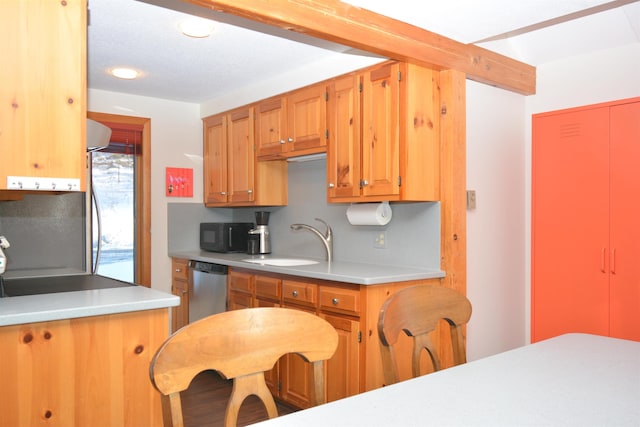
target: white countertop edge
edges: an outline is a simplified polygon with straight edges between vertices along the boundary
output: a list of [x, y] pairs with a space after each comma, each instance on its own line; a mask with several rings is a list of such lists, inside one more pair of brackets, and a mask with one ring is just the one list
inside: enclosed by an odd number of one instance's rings
[[[215, 252], [197, 251], [181, 251], [169, 252], [170, 257], [180, 258], [224, 265], [238, 268], [311, 278], [349, 283], [364, 285], [374, 285], [386, 283], [439, 278], [445, 277], [445, 273], [441, 269], [360, 263], [336, 261], [329, 263], [323, 260], [317, 260], [317, 264], [294, 266], [277, 266], [245, 262], [244, 259], [261, 257], [238, 253], [216, 253]], [[265, 257], [280, 258], [302, 258], [298, 256], [271, 254]]]
[[133, 286], [125, 288], [114, 288], [36, 295], [0, 298], [0, 326], [4, 326], [104, 315], [167, 308], [179, 305], [180, 298], [168, 293], [140, 286]]

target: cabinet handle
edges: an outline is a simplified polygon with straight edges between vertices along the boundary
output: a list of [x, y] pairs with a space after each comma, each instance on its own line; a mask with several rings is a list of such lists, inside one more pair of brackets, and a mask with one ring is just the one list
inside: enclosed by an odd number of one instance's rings
[[330, 189], [335, 187], [335, 184], [330, 182], [328, 185], [328, 189], [329, 187]]
[[292, 292], [292, 296], [296, 298], [298, 297], [298, 292], [299, 291], [295, 290]]
[[606, 267], [605, 269], [606, 263], [606, 248], [602, 248], [601, 253], [601, 271], [602, 273], [606, 273]]
[[611, 272], [612, 274], [616, 274], [615, 263], [615, 256], [616, 250], [615, 248], [611, 250], [611, 262], [610, 260], [611, 267]]
[[175, 271], [177, 273], [179, 273], [183, 270], [180, 268], [176, 268]]
[[252, 189], [248, 189], [247, 192], [248, 194], [252, 194], [253, 192], [253, 190]]
[[228, 194], [227, 193], [223, 191], [224, 192], [220, 192], [220, 194], [224, 196], [224, 195]]
[[289, 143], [294, 142], [294, 139], [291, 137], [289, 137], [288, 140]]
[[281, 144], [285, 144], [285, 140], [284, 139], [280, 139], [282, 140], [279, 140], [280, 145]]
[[333, 305], [336, 305], [336, 307], [339, 303], [339, 299], [337, 298], [333, 298], [332, 301]]

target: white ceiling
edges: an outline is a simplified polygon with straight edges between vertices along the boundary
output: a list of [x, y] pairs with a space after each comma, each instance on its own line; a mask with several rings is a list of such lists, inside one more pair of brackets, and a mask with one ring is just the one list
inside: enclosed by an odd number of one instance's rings
[[[228, 94], [243, 87], [251, 87], [297, 69], [306, 69], [336, 56], [363, 54], [341, 46], [272, 28], [223, 14], [218, 14], [174, 0], [89, 0], [90, 18], [88, 45], [88, 87], [92, 88], [187, 102], [200, 103]], [[495, 0], [344, 0], [348, 3], [421, 27], [464, 43], [474, 43], [532, 65], [537, 65], [565, 57], [640, 42], [640, 2], [636, 0], [531, 0], [527, 1]], [[189, 16], [183, 11], [216, 19], [216, 27], [211, 37], [204, 39], [189, 38], [179, 32], [177, 23]], [[107, 70], [118, 66], [128, 66], [141, 71], [142, 77], [134, 81], [125, 81], [109, 76]]]

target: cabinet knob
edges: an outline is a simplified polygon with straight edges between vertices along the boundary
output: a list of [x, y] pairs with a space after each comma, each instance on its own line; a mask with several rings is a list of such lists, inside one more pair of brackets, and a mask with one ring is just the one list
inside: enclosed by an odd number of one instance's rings
[[328, 188], [330, 188], [330, 189], [335, 187], [335, 184], [331, 182], [329, 183], [328, 184]]
[[333, 305], [338, 305], [339, 303], [339, 299], [337, 298], [333, 298], [332, 301]]
[[252, 194], [253, 192], [253, 190], [252, 189], [248, 189], [247, 192], [248, 194]]
[[228, 194], [227, 193], [223, 191], [224, 192], [220, 192], [220, 194], [224, 196], [224, 195]]
[[289, 143], [294, 142], [294, 139], [291, 137], [289, 137], [288, 140]]
[[366, 180], [362, 180], [362, 185], [363, 187], [368, 185], [368, 181]]
[[182, 269], [181, 268], [177, 268], [176, 267], [175, 272], [178, 273], [182, 272]]
[[292, 296], [297, 298], [298, 296], [298, 292], [299, 291], [295, 290], [292, 292]]
[[281, 144], [285, 144], [285, 140], [284, 139], [280, 139], [282, 140], [279, 140], [280, 145]]

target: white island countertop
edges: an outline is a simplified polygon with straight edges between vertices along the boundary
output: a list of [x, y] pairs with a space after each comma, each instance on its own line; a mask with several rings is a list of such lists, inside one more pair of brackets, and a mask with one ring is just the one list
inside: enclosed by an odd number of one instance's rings
[[386, 426], [510, 426], [640, 426], [640, 342], [583, 334], [568, 334], [402, 382], [255, 424], [264, 427], [364, 426], [369, 427]]
[[374, 264], [334, 261], [330, 263], [320, 259], [313, 259], [318, 262], [314, 264], [291, 266], [278, 266], [246, 262], [245, 259], [292, 258], [312, 259], [286, 255], [273, 254], [267, 255], [249, 255], [242, 253], [219, 253], [195, 250], [196, 251], [181, 251], [169, 252], [169, 256], [173, 257], [218, 264], [239, 268], [303, 277], [364, 285], [369, 285], [444, 277], [445, 273], [441, 269]]
[[180, 299], [175, 295], [141, 286], [132, 286], [124, 287], [86, 290], [0, 298], [0, 326], [4, 326], [67, 319], [165, 308], [179, 305]]

